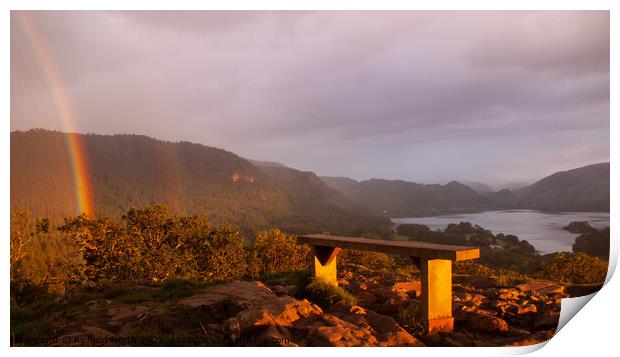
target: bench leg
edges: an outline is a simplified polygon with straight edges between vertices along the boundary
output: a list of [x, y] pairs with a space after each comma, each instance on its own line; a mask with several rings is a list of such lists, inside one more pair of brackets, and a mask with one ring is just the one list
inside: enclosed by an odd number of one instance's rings
[[438, 332], [453, 332], [454, 320], [452, 316], [452, 260], [434, 259], [430, 260], [425, 258], [420, 259], [422, 294], [422, 314], [428, 329], [428, 333], [431, 334]]
[[336, 257], [340, 250], [340, 248], [335, 247], [313, 246], [313, 255], [314, 255], [311, 268], [313, 276], [331, 285], [338, 286], [337, 279]]

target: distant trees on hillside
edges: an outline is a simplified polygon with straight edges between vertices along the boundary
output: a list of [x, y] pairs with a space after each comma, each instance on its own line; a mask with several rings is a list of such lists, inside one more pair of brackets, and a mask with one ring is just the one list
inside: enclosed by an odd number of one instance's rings
[[[87, 167], [84, 171], [88, 171], [95, 216], [120, 217], [128, 207], [143, 207], [164, 203], [172, 213], [187, 215], [197, 214], [207, 216], [211, 222], [219, 224], [228, 223], [249, 237], [257, 232], [275, 226], [296, 233], [319, 232], [352, 235], [368, 231], [386, 236], [390, 233], [391, 223], [349, 202], [338, 192], [328, 187], [314, 174], [284, 167], [275, 173], [258, 167], [247, 160], [225, 150], [184, 142], [176, 143], [158, 140], [138, 135], [78, 135], [83, 144]], [[66, 217], [81, 213], [77, 207], [73, 173], [74, 168], [69, 160], [64, 133], [44, 130], [11, 133], [11, 211], [26, 210], [37, 216], [47, 217], [57, 225]]]

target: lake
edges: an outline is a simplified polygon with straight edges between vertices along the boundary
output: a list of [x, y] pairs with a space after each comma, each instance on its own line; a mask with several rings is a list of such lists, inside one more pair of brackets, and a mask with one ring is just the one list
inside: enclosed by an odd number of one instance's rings
[[564, 212], [554, 213], [529, 210], [505, 210], [503, 211], [488, 211], [476, 213], [458, 214], [451, 214], [427, 217], [395, 218], [390, 219], [396, 224], [415, 223], [426, 225], [433, 230], [445, 229], [449, 223], [469, 222], [482, 227], [491, 231], [495, 234], [501, 233], [514, 235], [526, 240], [542, 253], [547, 253], [563, 251], [572, 251], [572, 245], [579, 234], [573, 234], [561, 228], [574, 221], [586, 221], [596, 228], [608, 227], [610, 216], [608, 212]]

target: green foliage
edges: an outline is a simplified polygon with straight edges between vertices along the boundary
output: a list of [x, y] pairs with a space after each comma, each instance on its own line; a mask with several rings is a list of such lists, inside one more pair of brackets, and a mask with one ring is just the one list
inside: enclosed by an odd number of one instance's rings
[[555, 253], [552, 258], [552, 263], [545, 266], [539, 274], [540, 277], [551, 280], [568, 283], [600, 283], [604, 282], [607, 273], [608, 263], [600, 258], [590, 256], [586, 254], [582, 253], [573, 254], [569, 253]]
[[356, 297], [340, 287], [334, 286], [316, 278], [312, 278], [309, 283], [305, 288], [303, 293], [304, 297], [323, 308], [323, 309], [327, 309], [335, 304], [342, 303], [346, 305], [356, 305], [357, 301]]
[[200, 288], [201, 284], [195, 281], [174, 278], [167, 281], [161, 286], [157, 294], [157, 298], [161, 300], [167, 300], [184, 298], [192, 295]]
[[302, 297], [305, 288], [308, 284], [311, 278], [309, 269], [304, 269], [302, 270], [292, 270], [274, 273], [261, 276], [260, 280], [266, 284], [271, 285], [283, 285], [281, 286], [293, 285], [296, 287], [296, 291], [292, 295], [296, 297]]
[[267, 231], [263, 231], [258, 233], [255, 238], [253, 247], [250, 253], [253, 259], [249, 268], [252, 272], [251, 276], [257, 276], [292, 270], [306, 269], [310, 261], [310, 249], [305, 245], [301, 245], [297, 244], [296, 237], [285, 234], [276, 227]]
[[[315, 174], [282, 167], [271, 170], [267, 167], [257, 166], [233, 153], [221, 149], [185, 142], [166, 142], [139, 135], [94, 135], [70, 134], [83, 143], [84, 154], [88, 157], [92, 195], [95, 203], [93, 215], [115, 217], [125, 214], [128, 207], [145, 207], [159, 202], [167, 205], [171, 213], [177, 215], [199, 214], [205, 216], [214, 224], [230, 224], [249, 237], [261, 230], [276, 226], [291, 233], [325, 232], [329, 231], [335, 234], [356, 235], [365, 229], [389, 234], [391, 224], [388, 219], [372, 214], [348, 201], [321, 181]], [[51, 225], [79, 211], [76, 200], [72, 199], [75, 195], [71, 164], [66, 155], [66, 133], [43, 130], [32, 130], [25, 132], [11, 132], [11, 210], [25, 209], [37, 216], [49, 217]]]
[[421, 310], [418, 302], [412, 302], [403, 307], [400, 307], [397, 313], [396, 318], [397, 322], [404, 328], [411, 333], [416, 336], [425, 336], [428, 331], [424, 322]]
[[572, 248], [574, 253], [586, 253], [590, 255], [598, 257], [602, 259], [608, 260], [610, 248], [610, 230], [609, 227], [599, 230], [592, 228], [588, 231], [577, 237]]
[[73, 267], [73, 271], [85, 281], [91, 280], [96, 281], [102, 278], [120, 280], [130, 278], [132, 272], [126, 269], [127, 260], [131, 255], [129, 242], [120, 225], [109, 218], [94, 219], [83, 214], [76, 217], [66, 218], [64, 224], [57, 229], [63, 233], [69, 245], [75, 247], [83, 260], [83, 264]]
[[169, 216], [166, 207], [161, 204], [141, 209], [132, 209], [122, 218], [125, 223], [125, 228], [110, 218], [91, 218], [84, 215], [72, 218], [65, 219], [65, 224], [59, 228], [72, 245], [77, 248], [83, 259], [83, 279], [86, 281], [138, 279], [157, 283], [173, 277], [205, 281], [238, 279], [245, 274], [245, 251], [243, 247], [243, 237], [229, 226], [214, 227], [204, 216]]
[[[157, 205], [140, 209], [132, 208], [119, 221], [106, 217], [91, 217], [83, 214], [79, 216], [66, 218], [63, 225], [55, 229], [46, 225], [44, 218], [32, 223], [26, 213], [12, 214], [11, 237], [12, 246], [11, 265], [11, 295], [21, 301], [26, 301], [39, 287], [48, 290], [56, 283], [61, 284], [62, 289], [55, 289], [59, 293], [64, 293], [66, 288], [96, 282], [98, 286], [107, 286], [111, 282], [136, 281], [142, 284], [159, 284], [167, 281], [158, 296], [175, 298], [194, 288], [192, 282], [199, 283], [237, 280], [248, 277], [255, 278], [285, 271], [307, 269], [310, 261], [310, 248], [297, 244], [295, 238], [277, 229], [273, 229], [258, 233], [251, 247], [244, 247], [245, 238], [229, 225], [214, 226], [205, 216], [183, 216], [169, 215], [166, 206]], [[108, 292], [112, 294], [130, 295], [131, 286], [124, 287], [119, 285], [115, 288], [127, 291]], [[137, 295], [126, 299], [148, 299], [148, 294], [141, 297]]]

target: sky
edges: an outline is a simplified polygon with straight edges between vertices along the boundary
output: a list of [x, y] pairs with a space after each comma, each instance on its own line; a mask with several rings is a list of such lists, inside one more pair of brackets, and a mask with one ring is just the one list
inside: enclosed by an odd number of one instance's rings
[[[93, 11], [11, 12], [11, 131], [38, 128], [101, 134], [141, 134], [169, 141], [187, 141], [223, 148], [250, 159], [272, 161], [325, 176], [345, 176], [360, 180], [374, 178], [398, 179], [426, 183], [445, 183], [452, 180], [479, 181], [498, 188], [533, 182], [551, 173], [610, 160], [609, 13], [605, 11], [435, 11], [322, 12], [176, 11], [97, 12]], [[68, 120], [58, 109], [60, 101], [72, 114]]]

